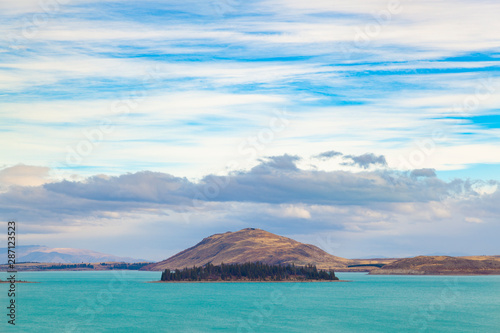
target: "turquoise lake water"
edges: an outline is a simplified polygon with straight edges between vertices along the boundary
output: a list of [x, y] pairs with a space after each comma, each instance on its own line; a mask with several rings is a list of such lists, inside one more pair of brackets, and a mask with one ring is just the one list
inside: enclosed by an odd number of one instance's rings
[[500, 276], [372, 276], [361, 273], [336, 273], [339, 278], [353, 281], [344, 283], [146, 283], [160, 278], [160, 272], [116, 271], [90, 272], [18, 272], [18, 279], [41, 282], [37, 284], [17, 284], [16, 305], [16, 326], [7, 325], [8, 285], [0, 284], [2, 316], [0, 332], [455, 332], [500, 332]]

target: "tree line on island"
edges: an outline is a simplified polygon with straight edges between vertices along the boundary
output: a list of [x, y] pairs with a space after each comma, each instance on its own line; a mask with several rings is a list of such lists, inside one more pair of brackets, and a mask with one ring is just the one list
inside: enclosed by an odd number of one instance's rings
[[226, 264], [222, 263], [216, 266], [210, 263], [203, 266], [172, 270], [166, 269], [162, 272], [161, 281], [307, 281], [322, 280], [329, 281], [338, 280], [333, 270], [318, 270], [315, 265], [297, 266], [293, 264], [289, 265], [271, 265], [258, 262], [254, 263], [234, 264]]

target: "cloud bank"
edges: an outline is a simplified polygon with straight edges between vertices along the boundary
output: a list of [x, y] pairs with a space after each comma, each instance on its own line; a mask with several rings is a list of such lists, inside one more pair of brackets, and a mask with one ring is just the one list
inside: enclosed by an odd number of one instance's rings
[[[208, 175], [197, 182], [163, 173], [146, 171], [114, 176], [97, 175], [81, 181], [57, 181], [38, 186], [10, 186], [8, 191], [0, 194], [0, 210], [4, 216], [15, 216], [23, 223], [25, 232], [31, 235], [64, 233], [73, 228], [104, 229], [112, 224], [126, 235], [146, 226], [176, 234], [185, 228], [197, 227], [191, 236], [217, 232], [222, 225], [230, 229], [248, 226], [254, 226], [290, 236], [297, 235], [304, 240], [317, 244], [322, 243], [323, 235], [334, 235], [335, 242], [355, 241], [362, 245], [358, 250], [349, 245], [336, 255], [355, 256], [366, 250], [367, 244], [377, 244], [377, 251], [387, 253], [402, 239], [408, 239], [409, 251], [423, 251], [424, 245], [443, 251], [438, 241], [432, 243], [428, 237], [455, 235], [456, 239], [446, 244], [458, 252], [457, 243], [478, 230], [488, 230], [491, 234], [499, 230], [497, 217], [500, 212], [500, 193], [496, 182], [461, 180], [445, 181], [438, 178], [432, 170], [395, 171], [386, 168], [354, 172], [338, 170], [328, 171], [312, 168], [307, 170], [296, 167], [301, 158], [297, 156], [282, 155], [267, 158], [251, 169], [231, 172], [225, 175]], [[470, 241], [471, 251], [486, 250], [492, 246], [488, 241]], [[381, 238], [388, 244], [386, 248], [380, 245]]]

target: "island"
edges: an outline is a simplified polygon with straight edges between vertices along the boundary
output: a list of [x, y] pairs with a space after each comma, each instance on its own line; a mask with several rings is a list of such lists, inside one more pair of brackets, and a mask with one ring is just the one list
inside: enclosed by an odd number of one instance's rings
[[182, 269], [186, 267], [203, 266], [209, 263], [214, 265], [229, 264], [239, 264], [260, 262], [270, 265], [292, 265], [304, 267], [311, 264], [323, 270], [346, 268], [350, 261], [347, 259], [334, 256], [311, 244], [306, 244], [256, 228], [246, 228], [238, 231], [215, 234], [206, 238], [197, 244], [176, 254], [168, 259], [143, 267], [139, 270], [156, 271]]
[[237, 281], [242, 282], [284, 282], [288, 281], [293, 282], [335, 281], [339, 281], [333, 270], [318, 270], [315, 265], [297, 266], [293, 265], [271, 265], [259, 262], [249, 262], [241, 264], [227, 264], [215, 265], [208, 263], [202, 266], [194, 266], [191, 268], [177, 269], [173, 270], [169, 269], [165, 269], [161, 275], [161, 282], [233, 282]]

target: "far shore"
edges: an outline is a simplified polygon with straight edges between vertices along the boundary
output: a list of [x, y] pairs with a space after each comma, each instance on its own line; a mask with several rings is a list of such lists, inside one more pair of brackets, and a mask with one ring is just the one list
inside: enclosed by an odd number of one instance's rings
[[380, 273], [376, 272], [376, 273], [371, 272], [367, 275], [376, 276], [385, 276], [389, 275], [396, 276], [394, 275], [405, 276], [496, 276], [500, 275], [500, 272], [490, 273], [489, 272], [483, 273], [458, 273], [460, 272], [454, 273], [456, 272], [450, 273], [399, 273], [395, 273], [389, 272], [385, 273]]

